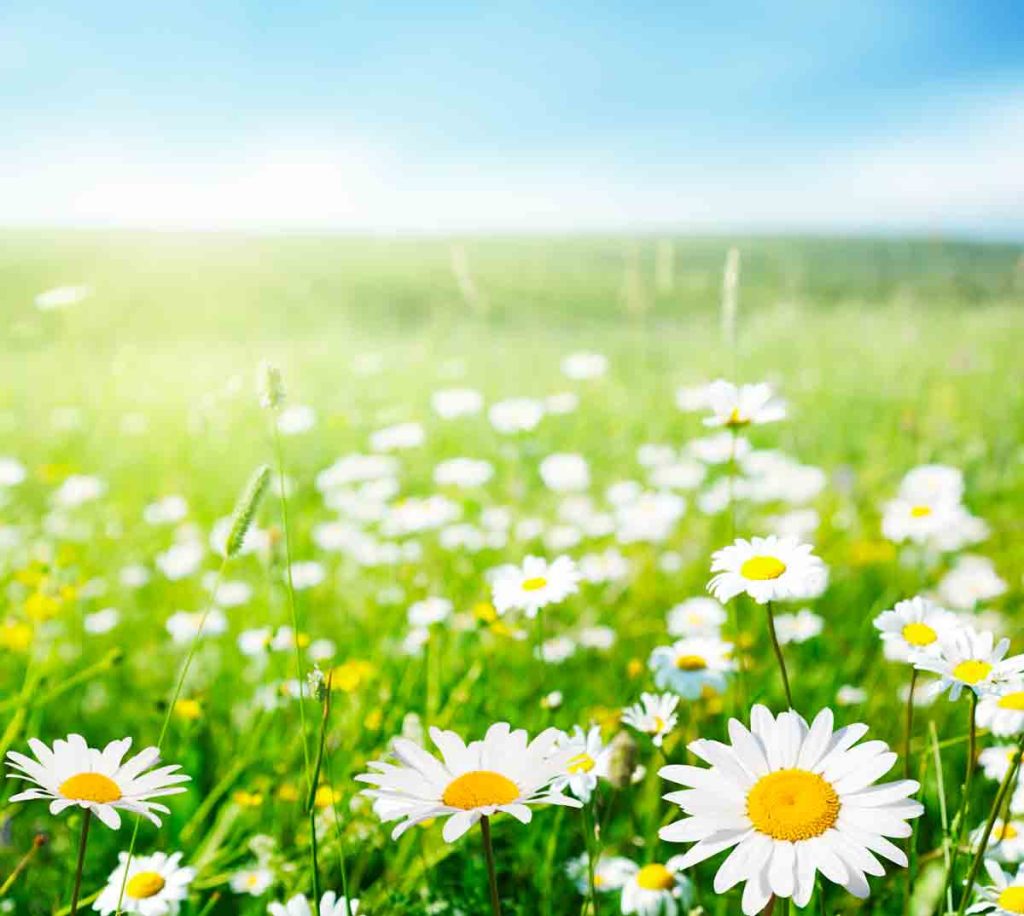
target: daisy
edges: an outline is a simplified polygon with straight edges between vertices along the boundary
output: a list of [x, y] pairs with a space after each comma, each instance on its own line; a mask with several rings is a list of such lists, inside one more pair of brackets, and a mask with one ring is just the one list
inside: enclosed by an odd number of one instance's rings
[[230, 877], [230, 886], [232, 891], [238, 894], [245, 894], [256, 897], [263, 895], [271, 886], [274, 880], [273, 874], [268, 868], [259, 866], [239, 870]]
[[1016, 745], [1000, 745], [987, 748], [981, 751], [978, 760], [986, 777], [1000, 784], [1007, 772], [1016, 760], [1018, 755]]
[[801, 644], [819, 635], [823, 631], [824, 621], [822, 617], [807, 609], [803, 609], [794, 614], [780, 614], [775, 616], [775, 623], [779, 644]]
[[1000, 686], [999, 691], [982, 697], [979, 702], [977, 713], [978, 727], [990, 730], [996, 737], [1007, 737], [1018, 734], [1024, 729], [1024, 681], [1014, 681]]
[[6, 756], [10, 767], [18, 772], [8, 773], [8, 778], [24, 779], [38, 786], [12, 796], [10, 802], [44, 799], [51, 800], [50, 813], [55, 815], [74, 805], [92, 812], [110, 829], [119, 829], [121, 821], [118, 809], [144, 816], [158, 826], [162, 823], [156, 813], [167, 814], [169, 809], [151, 799], [186, 791], [180, 784], [189, 781], [191, 777], [178, 772], [180, 766], [172, 765], [151, 769], [159, 759], [159, 748], [149, 746], [123, 764], [122, 760], [133, 742], [130, 738], [110, 742], [102, 751], [88, 747], [82, 735], [72, 734], [65, 739], [56, 739], [52, 749], [37, 739], [30, 739], [29, 744], [36, 759], [10, 750]]
[[602, 741], [600, 727], [595, 726], [584, 732], [580, 726], [576, 726], [572, 734], [565, 737], [559, 744], [560, 749], [573, 751], [566, 764], [564, 773], [553, 781], [551, 785], [552, 790], [559, 792], [567, 791], [584, 803], [589, 803], [600, 777], [607, 776], [607, 768], [609, 749]]
[[567, 356], [562, 360], [560, 368], [565, 376], [573, 380], [590, 380], [602, 377], [608, 370], [608, 358], [603, 354], [591, 352], [577, 352]]
[[435, 483], [439, 486], [452, 486], [469, 489], [484, 486], [492, 477], [495, 470], [489, 461], [469, 458], [453, 458], [439, 463], [435, 468], [433, 476]]
[[588, 489], [590, 485], [589, 467], [583, 456], [575, 453], [555, 453], [544, 458], [539, 467], [539, 473], [546, 487], [555, 493], [574, 492]]
[[540, 401], [523, 398], [515, 398], [494, 403], [488, 410], [488, 419], [495, 430], [502, 434], [509, 435], [533, 430], [541, 421], [545, 413], [545, 405]]
[[550, 604], [558, 602], [577, 591], [580, 574], [573, 560], [567, 556], [561, 556], [549, 564], [545, 559], [534, 556], [527, 556], [520, 567], [513, 566], [506, 568], [492, 582], [492, 603], [500, 616], [512, 609], [522, 609], [530, 619], [534, 618], [540, 609]]
[[880, 633], [886, 657], [891, 660], [909, 662], [921, 654], [936, 654], [939, 650], [941, 639], [957, 629], [959, 624], [955, 616], [926, 598], [916, 596], [910, 599], [897, 602], [891, 610], [884, 611], [873, 620], [874, 626]]
[[912, 500], [922, 500], [928, 502], [936, 502], [957, 503], [961, 501], [964, 490], [963, 474], [958, 468], [943, 465], [932, 464], [918, 466], [907, 472], [900, 484], [899, 492], [902, 497]]
[[692, 440], [688, 443], [687, 447], [691, 455], [706, 464], [716, 465], [743, 459], [751, 450], [750, 442], [745, 438], [727, 431], [723, 431], [704, 438]]
[[799, 908], [807, 905], [814, 887], [816, 871], [862, 899], [871, 892], [865, 874], [880, 876], [885, 872], [875, 853], [905, 867], [908, 859], [887, 837], [909, 837], [912, 829], [905, 821], [923, 814], [923, 806], [907, 797], [920, 788], [912, 779], [874, 785], [898, 760], [883, 741], [872, 741], [852, 747], [867, 732], [867, 725], [853, 725], [834, 731], [832, 710], [821, 710], [810, 726], [795, 711], [783, 712], [776, 718], [763, 705], [752, 707], [750, 731], [735, 718], [728, 721], [730, 744], [701, 739], [689, 744], [690, 751], [710, 765], [710, 769], [676, 764], [661, 768], [660, 775], [687, 788], [664, 796], [690, 816], [660, 829], [663, 841], [696, 843], [681, 859], [680, 867], [688, 868], [722, 851], [735, 847], [717, 872], [713, 889], [720, 895], [743, 881], [742, 912], [748, 916], [761, 912], [772, 896], [792, 899]]
[[477, 390], [460, 388], [438, 390], [432, 394], [431, 401], [432, 408], [442, 419], [449, 420], [478, 413], [482, 410], [484, 402], [483, 396]]
[[945, 602], [951, 607], [964, 610], [972, 610], [978, 603], [998, 597], [1006, 592], [1007, 584], [997, 573], [991, 559], [979, 556], [963, 556], [958, 559], [953, 567], [941, 580], [938, 587], [939, 593]]
[[956, 701], [966, 686], [979, 695], [996, 691], [1001, 683], [1020, 677], [1024, 670], [1024, 654], [1005, 658], [1010, 645], [1009, 639], [1003, 639], [996, 643], [994, 635], [989, 631], [979, 632], [969, 627], [962, 627], [951, 632], [941, 639], [937, 653], [928, 656], [922, 655], [913, 660], [916, 669], [937, 673], [941, 679], [932, 690], [937, 694], [949, 689], [949, 699]]
[[711, 571], [717, 574], [709, 581], [708, 590], [723, 603], [741, 593], [745, 593], [762, 605], [768, 601], [810, 597], [820, 590], [827, 575], [825, 564], [812, 553], [812, 546], [798, 543], [795, 539], [770, 536], [764, 538], [738, 539], [731, 545], [713, 553]]
[[576, 749], [556, 746], [561, 733], [555, 728], [546, 729], [529, 743], [526, 730], [512, 730], [507, 723], [492, 724], [483, 739], [466, 744], [456, 733], [431, 727], [430, 736], [443, 755], [441, 761], [407, 738], [395, 738], [392, 747], [397, 762], [377, 761], [370, 763], [372, 772], [355, 777], [374, 786], [364, 792], [374, 799], [374, 810], [383, 821], [402, 820], [392, 831], [395, 840], [410, 827], [433, 818], [447, 817], [442, 833], [445, 842], [454, 842], [482, 818], [505, 812], [525, 824], [533, 817], [530, 806], [549, 804], [580, 807], [582, 803], [551, 788], [552, 781], [565, 774]]
[[369, 443], [371, 451], [377, 453], [408, 449], [420, 446], [425, 440], [425, 433], [423, 428], [418, 422], [404, 422], [375, 431], [370, 437]]
[[133, 856], [130, 861], [127, 853], [121, 852], [119, 856], [120, 865], [109, 875], [107, 883], [93, 904], [93, 909], [105, 916], [116, 912], [141, 914], [141, 916], [174, 916], [179, 912], [180, 903], [187, 898], [189, 886], [196, 874], [195, 868], [179, 866], [183, 854], [179, 852], [169, 856], [160, 852], [147, 856]]
[[346, 898], [337, 896], [332, 890], [323, 894], [316, 914], [305, 896], [300, 894], [288, 899], [285, 903], [271, 902], [268, 906], [268, 913], [272, 916], [348, 916], [349, 910], [353, 916], [359, 916], [359, 902], [356, 898], [346, 903]]
[[622, 885], [621, 914], [637, 914], [641, 916], [677, 916], [688, 911], [694, 900], [694, 890], [692, 882], [683, 874], [683, 856], [674, 856], [665, 863], [652, 863], [641, 867], [630, 861], [626, 879]]
[[1020, 916], [1024, 911], [1024, 866], [1021, 866], [1013, 877], [1006, 873], [999, 864], [992, 860], [985, 860], [985, 867], [993, 884], [978, 888], [977, 893], [980, 901], [967, 908], [966, 913], [987, 913], [993, 916]]
[[[1024, 857], [1024, 822], [1017, 820], [1004, 821], [998, 818], [994, 824], [985, 853], [986, 858], [992, 858], [1002, 862], [1020, 862]], [[982, 823], [971, 835], [971, 848], [977, 851], [983, 838], [987, 825]]]
[[[618, 856], [599, 855], [594, 868], [594, 889], [602, 894], [619, 890], [636, 869], [635, 864], [628, 859]], [[578, 892], [584, 895], [588, 894], [590, 889], [589, 856], [584, 852], [578, 857], [567, 862], [565, 868], [566, 874], [576, 887]]]
[[454, 608], [452, 602], [445, 598], [432, 596], [415, 602], [408, 608], [407, 617], [409, 625], [416, 628], [425, 628], [442, 622], [451, 617]]
[[765, 383], [738, 385], [720, 379], [708, 385], [706, 392], [707, 404], [713, 415], [703, 420], [705, 426], [735, 429], [754, 424], [762, 424], [782, 420], [786, 415], [785, 405], [775, 398], [771, 386]]
[[727, 618], [727, 612], [720, 602], [712, 598], [703, 596], [688, 599], [670, 609], [667, 618], [667, 628], [670, 635], [676, 636], [717, 635]]
[[641, 693], [641, 702], [624, 709], [621, 718], [622, 722], [651, 737], [655, 747], [661, 747], [665, 737], [675, 728], [678, 718], [675, 711], [679, 702], [679, 696], [668, 693], [661, 694]]
[[716, 637], [694, 637], [680, 640], [669, 646], [656, 647], [649, 658], [649, 667], [654, 674], [654, 680], [657, 687], [673, 691], [686, 699], [697, 699], [706, 686], [718, 693], [724, 693], [729, 672], [735, 670], [736, 664], [732, 657], [733, 645]]

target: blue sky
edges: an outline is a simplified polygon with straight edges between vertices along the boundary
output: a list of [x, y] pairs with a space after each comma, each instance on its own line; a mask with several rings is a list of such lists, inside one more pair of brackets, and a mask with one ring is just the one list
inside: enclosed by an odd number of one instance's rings
[[755, 3], [465, 3], [218, 2], [161, 4], [7, 0], [0, 7], [0, 100], [4, 123], [0, 157], [0, 223], [44, 223], [332, 228], [407, 231], [668, 229], [953, 232], [1024, 237], [1024, 33], [1014, 3], [935, 0], [867, 0]]

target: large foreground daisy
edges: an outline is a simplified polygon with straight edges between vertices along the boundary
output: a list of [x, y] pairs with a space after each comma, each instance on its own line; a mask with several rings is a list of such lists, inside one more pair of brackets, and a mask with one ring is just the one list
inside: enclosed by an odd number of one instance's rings
[[769, 536], [737, 540], [732, 544], [715, 552], [712, 557], [711, 573], [715, 573], [708, 585], [708, 589], [719, 601], [724, 602], [742, 593], [746, 593], [757, 602], [763, 604], [769, 601], [813, 597], [820, 593], [828, 572], [822, 560], [813, 554], [811, 546], [799, 543], [795, 538]]
[[103, 916], [116, 912], [136, 913], [142, 916], [171, 916], [178, 913], [181, 901], [187, 899], [189, 886], [197, 873], [194, 868], [181, 866], [182, 853], [178, 852], [169, 856], [163, 853], [129, 858], [128, 854], [121, 852], [119, 856], [120, 863], [110, 875], [106, 885], [92, 906]]
[[885, 872], [875, 853], [905, 867], [907, 856], [886, 837], [906, 837], [912, 834], [907, 820], [921, 815], [924, 807], [909, 798], [920, 786], [912, 779], [873, 785], [898, 759], [881, 740], [852, 747], [868, 730], [861, 723], [834, 730], [832, 710], [821, 710], [810, 726], [795, 711], [781, 713], [777, 719], [761, 705], [752, 708], [750, 731], [735, 718], [729, 721], [730, 744], [700, 738], [688, 747], [711, 767], [668, 765], [659, 774], [688, 788], [664, 796], [690, 816], [660, 829], [663, 841], [696, 843], [683, 857], [681, 867], [688, 868], [720, 852], [733, 849], [715, 875], [714, 892], [721, 894], [743, 881], [742, 911], [749, 916], [761, 912], [771, 897], [792, 898], [798, 907], [808, 904], [818, 872], [862, 899], [870, 894], [866, 874], [880, 876]]
[[532, 819], [531, 805], [554, 804], [580, 808], [580, 801], [550, 789], [552, 782], [565, 774], [579, 750], [572, 746], [560, 748], [556, 745], [562, 734], [555, 728], [546, 729], [530, 742], [526, 730], [512, 730], [507, 723], [492, 724], [483, 739], [466, 744], [455, 732], [432, 728], [429, 735], [443, 756], [441, 761], [409, 739], [396, 738], [392, 749], [397, 762], [375, 761], [369, 764], [372, 772], [355, 777], [376, 787], [364, 792], [374, 799], [374, 810], [383, 821], [401, 820], [391, 835], [396, 839], [410, 827], [433, 818], [448, 817], [442, 832], [446, 842], [454, 842], [482, 818], [503, 811], [525, 824]]
[[9, 766], [17, 772], [9, 773], [8, 778], [23, 779], [38, 786], [12, 796], [11, 801], [50, 800], [50, 812], [55, 815], [74, 805], [92, 812], [110, 829], [119, 829], [121, 821], [118, 809], [141, 815], [160, 826], [159, 814], [168, 814], [169, 808], [151, 799], [186, 791], [180, 784], [189, 781], [190, 777], [178, 772], [180, 766], [172, 765], [151, 769], [159, 759], [159, 748], [149, 746], [126, 762], [122, 762], [132, 743], [132, 738], [112, 741], [102, 750], [90, 748], [82, 736], [72, 733], [65, 739], [57, 739], [51, 748], [37, 739], [29, 739], [29, 745], [37, 759], [10, 750], [7, 755]]

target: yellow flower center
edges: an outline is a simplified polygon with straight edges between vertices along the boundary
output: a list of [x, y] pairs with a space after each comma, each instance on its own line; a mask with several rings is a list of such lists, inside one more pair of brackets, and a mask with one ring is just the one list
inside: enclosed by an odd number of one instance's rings
[[983, 660], [971, 659], [957, 664], [952, 671], [952, 676], [968, 685], [976, 685], [985, 679], [993, 671], [993, 665]]
[[906, 642], [911, 645], [921, 647], [930, 645], [938, 639], [936, 631], [931, 627], [918, 621], [905, 626], [902, 631], [902, 635]]
[[70, 800], [100, 803], [108, 803], [120, 800], [122, 796], [119, 786], [108, 777], [101, 773], [78, 773], [70, 777], [59, 785], [59, 791], [61, 795]]
[[653, 726], [650, 730], [654, 733], [659, 732], [665, 728], [665, 722], [663, 718], [659, 716], [654, 716], [653, 721]]
[[545, 577], [532, 577], [523, 581], [521, 586], [524, 591], [537, 591], [547, 586], [548, 582]]
[[747, 559], [740, 568], [740, 575], [750, 580], [771, 580], [779, 578], [786, 570], [786, 564], [773, 556], [759, 555]]
[[1024, 691], [1017, 691], [1005, 695], [999, 699], [998, 704], [999, 708], [1024, 712]]
[[676, 879], [668, 869], [662, 864], [655, 863], [644, 866], [637, 872], [636, 879], [638, 886], [646, 890], [656, 891], [660, 890], [664, 891], [671, 890], [676, 884]]
[[1016, 885], [1008, 887], [1001, 892], [997, 901], [999, 907], [1012, 913], [1020, 914], [1024, 914], [1024, 885]]
[[1011, 824], [1004, 824], [998, 832], [997, 839], [1000, 841], [1011, 840], [1016, 838], [1019, 834], [1018, 830]]
[[749, 419], [742, 416], [738, 408], [734, 407], [725, 422], [726, 427], [739, 427], [747, 425], [750, 421]]
[[567, 772], [571, 774], [587, 773], [595, 769], [596, 763], [592, 756], [585, 752], [583, 752], [570, 759], [567, 768]]
[[911, 517], [916, 518], [921, 518], [926, 517], [932, 514], [932, 508], [927, 505], [916, 505], [911, 507], [910, 512]]
[[462, 774], [450, 783], [443, 793], [442, 800], [445, 805], [465, 810], [469, 810], [479, 807], [509, 804], [517, 799], [520, 793], [517, 785], [502, 774], [486, 770], [476, 770]]
[[686, 671], [692, 671], [703, 670], [708, 667], [707, 662], [701, 655], [681, 655], [676, 658], [675, 664], [678, 669]]
[[136, 899], [145, 899], [157, 895], [164, 887], [166, 882], [162, 876], [155, 872], [140, 872], [130, 878], [125, 887], [126, 896]]
[[793, 768], [778, 770], [760, 778], [751, 789], [747, 798], [747, 814], [756, 830], [777, 840], [794, 841], [810, 839], [821, 835], [835, 824], [840, 812], [840, 800], [833, 787], [819, 775], [800, 769]]

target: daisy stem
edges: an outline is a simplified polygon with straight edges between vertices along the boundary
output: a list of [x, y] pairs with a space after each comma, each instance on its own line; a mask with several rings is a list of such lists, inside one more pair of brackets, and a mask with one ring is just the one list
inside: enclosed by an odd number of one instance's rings
[[774, 619], [772, 601], [766, 603], [768, 625], [773, 647], [779, 666], [788, 705], [789, 709], [793, 709], [793, 703], [789, 680], [782, 649], [777, 636]]
[[993, 804], [983, 833], [967, 876], [957, 915], [964, 916], [982, 862], [993, 830], [1004, 800], [1011, 792], [1011, 788], [1015, 783], [1021, 764], [1021, 755], [1024, 751], [1024, 734], [1018, 741], [1016, 758], [1008, 769], [1000, 786]]
[[906, 709], [905, 722], [904, 751], [904, 779], [909, 779], [911, 774], [911, 744], [913, 728], [914, 702], [914, 697], [918, 672], [917, 668], [912, 668]]
[[90, 808], [85, 808], [84, 813], [77, 860], [70, 912], [71, 916], [76, 916], [78, 909], [78, 904], [81, 886], [86, 849], [92, 813]]
[[773, 894], [769, 899], [765, 907], [761, 912], [761, 916], [770, 916], [774, 913], [776, 898]]
[[969, 802], [969, 797], [975, 768], [976, 754], [976, 719], [977, 695], [972, 688], [968, 693], [970, 703], [969, 726], [969, 738], [965, 779], [963, 784], [961, 801], [958, 812], [952, 826], [955, 831], [955, 835], [952, 845], [951, 860], [946, 880], [947, 892], [952, 893], [959, 850], [964, 838]]
[[596, 916], [597, 912], [596, 873], [596, 861], [600, 854], [600, 850], [594, 848], [597, 846], [595, 832], [591, 827], [590, 820], [588, 816], [588, 805], [584, 804], [581, 810], [588, 869], [588, 879], [589, 895], [591, 903], [591, 913]]
[[501, 916], [501, 909], [497, 883], [489, 817], [485, 815], [481, 817], [480, 822], [488, 877], [492, 916]]
[[[948, 874], [951, 868], [950, 838], [942, 761], [937, 732], [934, 720], [930, 720], [928, 724], [936, 772], [936, 782], [939, 804], [940, 822], [942, 829], [942, 849], [945, 866]], [[946, 911], [952, 910], [952, 896], [951, 889], [948, 884], [942, 895], [946, 902]]]

